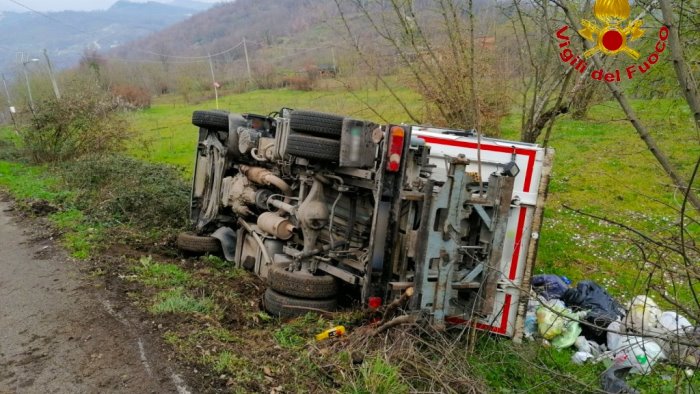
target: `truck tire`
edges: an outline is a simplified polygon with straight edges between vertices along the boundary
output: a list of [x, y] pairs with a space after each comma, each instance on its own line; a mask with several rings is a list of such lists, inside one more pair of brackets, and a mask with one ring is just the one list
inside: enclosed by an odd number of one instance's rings
[[229, 127], [228, 112], [217, 110], [195, 110], [192, 115], [192, 123], [196, 126], [204, 128], [213, 131], [229, 131]]
[[330, 312], [335, 310], [337, 306], [337, 302], [335, 298], [316, 300], [305, 299], [292, 297], [281, 294], [269, 288], [265, 292], [263, 298], [265, 308], [272, 316], [283, 318], [289, 318], [302, 316], [309, 312], [316, 310], [326, 311]]
[[206, 236], [199, 236], [191, 232], [183, 232], [177, 235], [177, 247], [181, 250], [188, 252], [199, 253], [216, 253], [221, 251], [220, 241], [214, 237]]
[[275, 265], [270, 270], [268, 274], [268, 279], [269, 287], [281, 294], [296, 297], [310, 299], [322, 299], [331, 297], [336, 295], [338, 290], [336, 279], [330, 275], [316, 275], [306, 272], [297, 271], [291, 272], [286, 270], [283, 265]]
[[340, 139], [344, 117], [339, 115], [325, 113], [312, 111], [302, 111], [298, 110], [291, 113], [290, 118], [290, 128], [295, 131], [306, 133], [327, 138]]
[[286, 153], [295, 156], [311, 159], [330, 161], [338, 161], [340, 154], [340, 141], [297, 133], [290, 133], [287, 140]]

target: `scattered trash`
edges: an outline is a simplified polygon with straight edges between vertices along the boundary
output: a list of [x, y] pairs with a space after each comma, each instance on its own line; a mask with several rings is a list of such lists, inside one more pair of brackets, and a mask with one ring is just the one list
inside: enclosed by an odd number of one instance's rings
[[607, 339], [607, 345], [608, 349], [612, 350], [616, 350], [620, 347], [620, 343], [622, 339], [621, 332], [622, 334], [622, 326], [620, 321], [614, 321], [607, 327], [607, 331], [606, 335]]
[[565, 292], [569, 289], [569, 285], [571, 282], [568, 278], [550, 274], [534, 275], [532, 281], [533, 290], [539, 295], [548, 300], [561, 298]]
[[660, 359], [666, 358], [659, 344], [653, 341], [639, 337], [631, 336], [627, 336], [622, 339], [619, 347], [614, 355], [614, 360], [615, 364], [633, 367], [630, 372], [634, 373], [647, 374], [651, 371], [651, 367]]
[[577, 284], [576, 288], [571, 288], [567, 290], [561, 298], [569, 308], [575, 311], [582, 310], [588, 310], [584, 320], [590, 324], [585, 324], [583, 328], [583, 335], [587, 338], [602, 344], [606, 342], [606, 331], [602, 329], [607, 328], [609, 324], [623, 316], [620, 305], [601, 287], [593, 281], [582, 281]]
[[588, 342], [586, 338], [584, 336], [581, 336], [577, 337], [574, 344], [579, 352], [590, 353], [591, 353], [591, 347]]
[[315, 340], [320, 341], [334, 337], [339, 337], [345, 335], [346, 330], [344, 326], [337, 326], [330, 329], [324, 331], [316, 335]]
[[534, 311], [528, 311], [525, 318], [524, 325], [524, 337], [529, 340], [533, 340], [535, 335], [537, 331], [537, 321], [536, 315]]
[[639, 295], [634, 297], [628, 309], [628, 313], [625, 320], [625, 324], [628, 329], [640, 333], [655, 333], [661, 312], [656, 303], [649, 297], [643, 295]]
[[[683, 367], [700, 368], [700, 328], [690, 326], [684, 328], [680, 335], [676, 332], [668, 334], [667, 340], [662, 342], [662, 347], [670, 363], [676, 365]], [[680, 323], [683, 316], [676, 320]]]
[[594, 356], [591, 354], [586, 352], [580, 351], [577, 352], [572, 355], [572, 362], [575, 364], [580, 365], [584, 364], [587, 360], [592, 359]]
[[532, 287], [539, 297], [530, 300], [524, 322], [525, 338], [532, 340], [538, 333], [542, 340], [542, 346], [562, 349], [575, 345], [576, 351], [570, 360], [577, 365], [604, 360], [613, 364], [603, 373], [601, 380], [604, 391], [608, 393], [640, 393], [624, 382], [628, 373], [648, 374], [659, 360], [666, 359], [671, 363], [686, 368], [685, 372], [691, 374], [700, 367], [700, 327], [693, 327], [688, 319], [672, 311], [662, 312], [650, 297], [640, 295], [633, 298], [627, 311], [598, 284], [590, 280], [580, 281], [575, 288], [569, 287], [570, 282], [567, 278], [554, 275], [538, 275], [533, 278]]
[[639, 394], [639, 392], [628, 385], [624, 380], [631, 369], [631, 366], [613, 365], [602, 374], [601, 381], [603, 389], [606, 393], [617, 394], [621, 393], [632, 394]]
[[692, 324], [684, 317], [672, 311], [667, 311], [662, 313], [659, 317], [658, 322], [660, 326], [670, 333], [676, 335], [685, 334], [685, 329], [692, 327]]
[[563, 316], [567, 309], [561, 300], [548, 300], [543, 303], [536, 311], [537, 324], [540, 335], [547, 340], [551, 340], [561, 334], [564, 329], [565, 318]]
[[554, 338], [551, 342], [553, 347], [560, 349], [568, 348], [574, 344], [581, 333], [582, 329], [577, 321], [573, 320], [566, 320], [561, 335]]

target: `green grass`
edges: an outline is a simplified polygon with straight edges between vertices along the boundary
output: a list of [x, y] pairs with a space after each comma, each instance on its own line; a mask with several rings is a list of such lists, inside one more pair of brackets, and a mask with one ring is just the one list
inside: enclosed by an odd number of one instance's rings
[[62, 242], [70, 252], [72, 256], [78, 259], [86, 259], [104, 246], [103, 243], [106, 237], [106, 230], [104, 226], [88, 219], [81, 211], [71, 208], [48, 215], [49, 219], [56, 227], [64, 232]]
[[21, 163], [0, 161], [0, 187], [5, 189], [16, 198], [21, 208], [28, 209], [27, 202], [40, 200], [45, 201], [57, 207], [58, 211], [48, 215], [49, 221], [59, 230], [63, 232], [62, 242], [74, 258], [85, 259], [91, 256], [100, 246], [105, 236], [103, 226], [91, 221], [80, 211], [70, 207], [74, 192], [61, 188], [60, 179], [49, 167], [41, 166], [33, 166]]
[[602, 363], [582, 366], [571, 363], [572, 352], [568, 350], [557, 350], [553, 348], [546, 348], [537, 343], [525, 343], [519, 346], [509, 341], [496, 338], [482, 337], [477, 343], [476, 352], [468, 359], [476, 374], [487, 382], [489, 387], [499, 388], [501, 393], [520, 392], [526, 389], [530, 393], [545, 393], [560, 392], [561, 385], [566, 384], [569, 392], [592, 392], [599, 387], [599, 376], [605, 369]]
[[154, 303], [150, 310], [153, 314], [178, 313], [196, 313], [207, 314], [213, 312], [215, 308], [214, 302], [208, 298], [196, 298], [186, 293], [184, 289], [180, 288], [176, 288], [161, 292], [157, 295]]
[[58, 178], [47, 171], [47, 167], [41, 166], [32, 166], [20, 163], [4, 161], [0, 161], [0, 186], [8, 190], [12, 195], [21, 200], [33, 199], [34, 200], [44, 200], [54, 203], [60, 203], [66, 200], [72, 194], [68, 191], [62, 190], [58, 187]]
[[354, 394], [397, 394], [408, 393], [410, 390], [409, 386], [402, 382], [401, 376], [397, 367], [392, 365], [379, 356], [375, 356], [362, 364], [355, 380], [348, 383], [341, 389], [341, 393]]
[[308, 313], [305, 315], [289, 322], [282, 324], [280, 328], [275, 331], [273, 335], [278, 344], [283, 347], [289, 349], [298, 349], [302, 347], [310, 341], [314, 340], [315, 335], [331, 327], [330, 323], [318, 315], [313, 313]]
[[146, 285], [159, 288], [164, 288], [191, 285], [191, 275], [175, 264], [160, 263], [154, 262], [150, 256], [140, 258], [140, 265], [133, 267], [137, 276], [137, 280]]

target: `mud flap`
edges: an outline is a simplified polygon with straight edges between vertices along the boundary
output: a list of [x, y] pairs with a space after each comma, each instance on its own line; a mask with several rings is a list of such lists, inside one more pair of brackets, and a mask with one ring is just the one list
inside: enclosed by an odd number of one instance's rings
[[232, 262], [235, 260], [236, 238], [236, 232], [228, 227], [219, 227], [215, 232], [210, 235], [219, 240], [221, 244], [222, 249], [225, 259]]

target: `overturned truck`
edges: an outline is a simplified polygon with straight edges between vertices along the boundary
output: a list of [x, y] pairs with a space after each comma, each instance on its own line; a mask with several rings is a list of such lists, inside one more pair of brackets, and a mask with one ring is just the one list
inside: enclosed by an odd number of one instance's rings
[[390, 302], [411, 287], [414, 292], [406, 309], [439, 325], [470, 322], [480, 328], [508, 336], [515, 336], [518, 317], [523, 315], [521, 290], [527, 287], [535, 253], [551, 155], [537, 145], [476, 137], [471, 131], [404, 125], [379, 125], [369, 121], [310, 111], [284, 109], [268, 116], [228, 113], [224, 111], [194, 111], [192, 121], [199, 129], [190, 210], [194, 231], [181, 234], [177, 239], [180, 249], [196, 252], [218, 252], [237, 265], [253, 272], [268, 282], [263, 302], [269, 313], [287, 318], [314, 310], [333, 310], [343, 303], [352, 306]]

